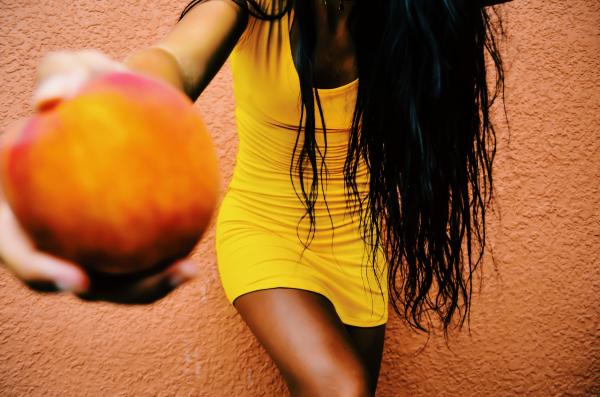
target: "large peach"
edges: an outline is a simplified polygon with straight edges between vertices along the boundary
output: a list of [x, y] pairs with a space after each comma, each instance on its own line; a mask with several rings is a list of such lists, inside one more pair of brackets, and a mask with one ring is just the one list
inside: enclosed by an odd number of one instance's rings
[[98, 274], [128, 275], [159, 270], [173, 261], [186, 256], [191, 252], [210, 222], [216, 204], [218, 192], [218, 165], [211, 139], [198, 111], [185, 95], [161, 81], [134, 73], [116, 72], [101, 76], [89, 82], [73, 97], [47, 106], [30, 118], [23, 129], [7, 137], [0, 151], [0, 177], [6, 198], [17, 219], [39, 249], [73, 261]]

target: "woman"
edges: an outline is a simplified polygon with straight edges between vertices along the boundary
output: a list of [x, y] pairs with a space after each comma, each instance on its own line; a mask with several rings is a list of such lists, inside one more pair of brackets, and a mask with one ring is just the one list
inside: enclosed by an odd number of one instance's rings
[[[195, 100], [230, 55], [233, 73], [237, 123], [240, 145], [233, 179], [219, 210], [217, 222], [217, 250], [219, 270], [225, 293], [280, 369], [293, 395], [373, 396], [378, 379], [389, 301], [410, 326], [427, 332], [422, 320], [432, 311], [442, 320], [445, 335], [457, 308], [461, 325], [469, 313], [472, 276], [480, 261], [485, 241], [485, 209], [492, 196], [492, 165], [496, 136], [487, 111], [504, 83], [502, 66], [484, 5], [468, 1], [399, 0], [384, 2], [340, 0], [281, 1], [206, 0], [189, 2], [175, 27], [163, 40], [128, 57], [121, 65], [97, 52], [56, 53], [40, 65], [40, 84], [33, 97], [37, 107], [52, 96], [68, 96], [85, 80], [98, 73], [124, 68], [163, 79]], [[157, 300], [196, 272], [194, 265], [182, 260], [163, 272], [114, 290], [99, 290], [89, 287], [89, 279], [79, 267], [37, 251], [25, 236], [5, 203], [0, 211], [0, 255], [15, 274], [37, 290], [53, 286], [78, 293], [82, 297], [129, 303]], [[485, 48], [492, 56], [496, 70], [496, 90], [490, 102], [486, 83]], [[478, 249], [473, 263], [472, 238], [474, 234]]]

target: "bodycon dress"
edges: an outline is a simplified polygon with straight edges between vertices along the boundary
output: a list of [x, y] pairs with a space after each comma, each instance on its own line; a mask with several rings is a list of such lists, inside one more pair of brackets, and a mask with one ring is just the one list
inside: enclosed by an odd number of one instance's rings
[[[286, 16], [272, 24], [254, 19], [237, 43], [230, 56], [233, 79], [236, 124], [239, 143], [232, 179], [218, 210], [216, 225], [216, 246], [218, 273], [227, 298], [232, 305], [237, 297], [253, 291], [281, 287], [302, 289], [318, 293], [330, 300], [343, 323], [363, 327], [377, 326], [388, 322], [387, 266], [382, 249], [378, 248], [375, 268], [369, 258], [368, 244], [361, 237], [357, 207], [347, 202], [348, 197], [345, 193], [343, 171], [357, 90], [358, 80], [340, 87], [318, 90], [325, 121], [327, 148], [324, 159], [328, 173], [322, 187], [319, 179], [319, 193], [315, 206], [315, 235], [307, 249], [303, 250], [309, 230], [309, 217], [301, 218], [307, 212], [298, 196], [302, 197], [298, 174], [293, 173], [296, 191], [290, 179], [290, 164], [296, 140], [301, 108], [299, 78], [293, 61], [288, 33], [291, 17]], [[362, 159], [356, 174], [357, 187], [363, 198], [368, 186], [368, 171]], [[315, 139], [322, 153], [325, 148], [325, 135], [317, 111]], [[313, 176], [310, 171], [305, 173], [305, 188], [309, 188]], [[301, 131], [299, 138], [295, 160], [302, 146], [303, 135]], [[317, 167], [321, 166], [321, 158], [317, 152]]]

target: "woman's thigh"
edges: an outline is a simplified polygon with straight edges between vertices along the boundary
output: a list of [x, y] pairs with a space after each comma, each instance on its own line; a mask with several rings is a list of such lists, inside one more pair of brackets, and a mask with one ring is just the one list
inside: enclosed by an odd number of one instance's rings
[[294, 396], [370, 396], [369, 386], [371, 382], [369, 373], [362, 360], [360, 353], [353, 344], [353, 339], [339, 318], [331, 302], [321, 294], [305, 290], [290, 288], [272, 288], [248, 293], [239, 297], [234, 301], [234, 305], [253, 333], [266, 350], [280, 370]]
[[379, 374], [383, 352], [386, 324], [373, 327], [358, 327], [344, 324], [353, 341], [354, 346], [361, 357], [369, 373], [371, 382], [370, 387], [373, 395], [375, 391]]

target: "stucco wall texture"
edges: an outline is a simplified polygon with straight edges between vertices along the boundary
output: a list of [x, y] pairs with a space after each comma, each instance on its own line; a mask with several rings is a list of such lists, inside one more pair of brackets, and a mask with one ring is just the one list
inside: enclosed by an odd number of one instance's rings
[[[439, 331], [429, 339], [411, 333], [391, 310], [377, 396], [600, 396], [600, 192], [600, 3], [596, 0], [517, 0], [501, 7], [509, 37], [504, 49], [507, 82], [506, 105], [511, 128], [509, 136], [501, 108], [496, 107], [494, 119], [498, 127], [498, 150], [495, 166], [496, 208], [489, 218], [489, 245], [495, 253], [496, 267], [487, 255], [481, 292], [476, 294], [472, 309], [471, 332], [452, 333], [448, 350]], [[31, 292], [3, 268], [0, 272], [0, 396], [283, 396], [289, 394], [277, 369], [225, 297], [215, 268], [214, 223], [193, 255], [202, 268], [200, 276], [157, 303], [147, 306], [122, 306], [106, 303], [83, 302], [72, 296]], [[74, 2], [0, 0], [0, 127], [4, 128], [13, 120], [31, 113], [30, 99], [38, 61], [48, 50], [97, 48], [118, 59], [166, 35], [186, 1], [81, 0]], [[225, 66], [198, 101], [217, 145], [225, 190], [233, 170], [237, 145], [229, 67]]]

